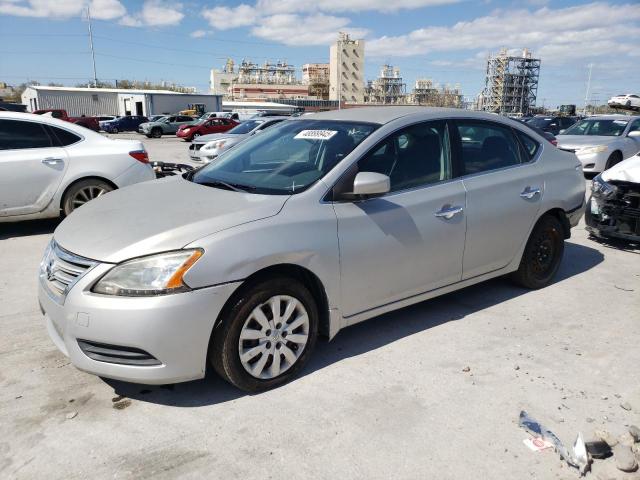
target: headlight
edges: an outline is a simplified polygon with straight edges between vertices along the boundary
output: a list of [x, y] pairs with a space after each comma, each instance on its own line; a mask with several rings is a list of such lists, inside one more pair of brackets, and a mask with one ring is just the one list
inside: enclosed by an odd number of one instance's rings
[[222, 140], [224, 141], [214, 141], [207, 144], [203, 147], [202, 148], [206, 150], [213, 150], [218, 149], [224, 146], [226, 141]]
[[92, 288], [93, 292], [107, 295], [130, 296], [152, 296], [183, 292], [191, 289], [183, 281], [183, 276], [203, 254], [203, 250], [197, 249], [195, 250], [182, 250], [144, 257], [124, 262], [114, 267], [101, 278]]
[[186, 128], [182, 130], [184, 133], [187, 133], [191, 131], [191, 130], [190, 128]]
[[603, 180], [600, 174], [593, 179], [591, 187], [593, 194], [597, 196], [606, 197], [612, 196], [617, 190], [616, 186], [610, 184]]
[[600, 153], [604, 152], [608, 149], [608, 145], [597, 145], [599, 146], [586, 147], [582, 149], [579, 150], [579, 152], [585, 154]]

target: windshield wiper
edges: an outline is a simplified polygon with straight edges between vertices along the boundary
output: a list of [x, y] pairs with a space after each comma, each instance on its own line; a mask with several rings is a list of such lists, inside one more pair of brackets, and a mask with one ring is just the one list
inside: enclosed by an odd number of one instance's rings
[[247, 192], [255, 190], [257, 188], [254, 186], [244, 185], [228, 183], [220, 180], [215, 180], [208, 182], [197, 182], [199, 184], [216, 188], [220, 188], [221, 187], [230, 190], [238, 192]]

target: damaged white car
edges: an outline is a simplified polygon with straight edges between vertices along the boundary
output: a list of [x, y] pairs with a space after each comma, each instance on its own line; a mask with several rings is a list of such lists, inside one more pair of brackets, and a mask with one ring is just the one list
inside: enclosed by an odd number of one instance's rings
[[637, 242], [640, 241], [640, 154], [621, 162], [610, 169], [595, 177], [592, 184], [592, 195], [589, 200], [585, 216], [588, 231], [592, 234], [599, 237], [613, 237]]

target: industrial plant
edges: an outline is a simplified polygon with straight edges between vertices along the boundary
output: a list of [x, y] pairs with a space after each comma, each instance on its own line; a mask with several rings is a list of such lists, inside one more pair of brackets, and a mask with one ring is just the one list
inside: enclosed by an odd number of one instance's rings
[[520, 55], [510, 55], [505, 48], [496, 55], [491, 55], [487, 60], [485, 83], [485, 87], [479, 99], [478, 104], [479, 109], [500, 114], [528, 114], [536, 105], [537, 91], [541, 60], [533, 57], [532, 53], [525, 48]]

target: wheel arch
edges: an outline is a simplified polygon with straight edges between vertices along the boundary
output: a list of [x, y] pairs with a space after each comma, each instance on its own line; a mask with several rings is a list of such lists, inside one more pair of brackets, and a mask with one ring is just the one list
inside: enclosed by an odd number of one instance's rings
[[[551, 215], [558, 219], [561, 224], [563, 228], [564, 239], [569, 239], [571, 235], [571, 226], [567, 218], [566, 213], [563, 209], [558, 207], [554, 207], [544, 212], [540, 215], [536, 221], [536, 225], [545, 215]], [[534, 226], [535, 229], [535, 223]]]
[[319, 317], [319, 333], [329, 337], [330, 327], [329, 302], [325, 288], [320, 279], [317, 275], [307, 268], [296, 264], [286, 263], [281, 263], [268, 266], [259, 270], [248, 276], [226, 301], [214, 325], [214, 329], [217, 327], [220, 321], [226, 313], [243, 293], [258, 282], [268, 278], [272, 278], [276, 276], [292, 278], [299, 281], [309, 290], [317, 304]]

